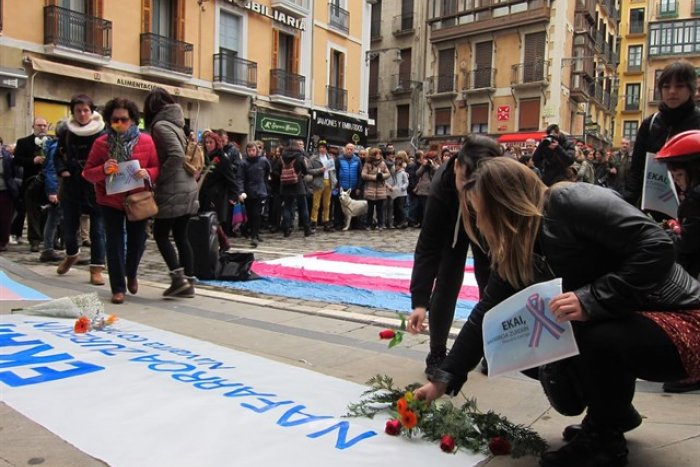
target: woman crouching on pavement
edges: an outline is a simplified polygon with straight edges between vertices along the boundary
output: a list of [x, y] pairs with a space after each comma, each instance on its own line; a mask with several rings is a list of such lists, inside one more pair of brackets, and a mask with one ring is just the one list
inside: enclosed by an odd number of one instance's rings
[[105, 226], [107, 263], [112, 294], [112, 303], [119, 304], [124, 302], [126, 290], [135, 295], [138, 290], [137, 272], [145, 247], [147, 219], [136, 221], [130, 221], [126, 218], [124, 202], [127, 195], [140, 190], [123, 193], [106, 194], [106, 184], [108, 179], [117, 169], [119, 161], [138, 160], [140, 169], [132, 174], [134, 178], [144, 180], [146, 185], [154, 185], [159, 173], [159, 161], [152, 138], [138, 130], [139, 110], [135, 103], [125, 98], [114, 98], [105, 105], [104, 120], [109, 123], [106, 134], [95, 140], [82, 173], [84, 178], [95, 185], [96, 199], [102, 210]]
[[[628, 451], [623, 433], [638, 426], [642, 420], [632, 405], [637, 377], [652, 381], [670, 381], [700, 376], [700, 284], [675, 262], [673, 242], [655, 222], [610, 191], [590, 184], [560, 183], [549, 188], [527, 167], [507, 157], [482, 160], [473, 179], [464, 187], [463, 208], [476, 214], [478, 228], [490, 250], [492, 270], [484, 295], [471, 314], [442, 365], [431, 376], [431, 382], [416, 390], [416, 397], [430, 401], [446, 393], [455, 395], [484, 355], [481, 327], [484, 315], [494, 306], [527, 286], [561, 276], [564, 293], [550, 300], [549, 310], [559, 322], [572, 321], [580, 355], [563, 361], [571, 370], [568, 387], [581, 394], [578, 401], [571, 392], [561, 393], [543, 383], [553, 407], [561, 411], [563, 399], [579, 413], [587, 409], [582, 425], [574, 429], [573, 439], [560, 450], [543, 453], [541, 466], [620, 466], [626, 464]], [[465, 227], [473, 241], [479, 241], [468, 222]]]

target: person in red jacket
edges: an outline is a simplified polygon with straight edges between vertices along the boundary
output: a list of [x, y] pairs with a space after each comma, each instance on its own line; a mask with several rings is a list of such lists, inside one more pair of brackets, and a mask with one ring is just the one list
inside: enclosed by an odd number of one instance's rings
[[[123, 304], [126, 290], [135, 295], [138, 290], [137, 271], [145, 247], [147, 219], [133, 222], [126, 219], [124, 208], [124, 200], [128, 194], [148, 189], [155, 183], [159, 173], [159, 162], [155, 146], [151, 137], [138, 129], [139, 110], [134, 102], [123, 98], [114, 98], [106, 104], [103, 116], [108, 125], [106, 134], [95, 140], [82, 173], [84, 178], [95, 185], [96, 200], [103, 213], [106, 235], [107, 262], [113, 303]], [[119, 163], [137, 159], [141, 168], [132, 174], [135, 179], [145, 180], [144, 188], [120, 193], [107, 194], [106, 185], [112, 181], [113, 174], [118, 171]]]

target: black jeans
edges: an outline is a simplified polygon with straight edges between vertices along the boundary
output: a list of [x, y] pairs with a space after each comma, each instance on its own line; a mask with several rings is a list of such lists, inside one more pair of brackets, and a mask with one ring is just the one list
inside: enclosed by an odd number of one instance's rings
[[588, 407], [588, 414], [595, 422], [604, 426], [619, 426], [618, 420], [623, 420], [634, 397], [636, 379], [640, 378], [645, 380], [661, 382], [684, 379], [687, 375], [675, 346], [668, 336], [656, 323], [639, 313], [634, 313], [623, 318], [598, 322], [574, 323], [574, 329], [579, 349], [581, 354], [573, 359]]
[[246, 198], [244, 203], [245, 203], [247, 222], [250, 238], [255, 239], [259, 237], [261, 221], [261, 217], [262, 199], [252, 198]]
[[461, 229], [454, 249], [451, 244], [447, 244], [443, 247], [441, 259], [430, 301], [428, 318], [430, 337], [430, 352], [435, 355], [442, 355], [446, 353], [446, 344], [454, 318], [454, 314], [464, 275], [464, 269], [469, 248], [471, 244], [475, 267], [474, 268], [480, 295], [482, 295], [487, 283], [490, 272], [489, 257], [477, 246], [472, 245], [465, 232]]
[[368, 209], [366, 217], [366, 226], [369, 227], [373, 225], [374, 216], [375, 208], [376, 208], [377, 227], [384, 227], [384, 213], [383, 208], [385, 199], [379, 199], [377, 200], [367, 200], [368, 204]]
[[[183, 267], [185, 275], [190, 276], [194, 276], [194, 262], [192, 249], [188, 239], [187, 231], [189, 219], [192, 215], [185, 215], [175, 218], [155, 218], [153, 224], [153, 236], [159, 250], [164, 259], [170, 272], [171, 271]], [[171, 230], [177, 251], [173, 246], [169, 238]]]
[[106, 252], [110, 286], [113, 294], [126, 291], [126, 282], [125, 277], [136, 278], [139, 264], [145, 248], [147, 219], [140, 221], [132, 222], [127, 220], [124, 211], [105, 206], [101, 206], [104, 219], [106, 236]]

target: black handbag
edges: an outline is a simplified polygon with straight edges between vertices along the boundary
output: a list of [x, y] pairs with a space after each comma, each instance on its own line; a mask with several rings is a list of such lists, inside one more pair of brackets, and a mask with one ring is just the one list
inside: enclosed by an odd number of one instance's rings
[[219, 261], [216, 272], [216, 279], [220, 280], [235, 281], [245, 281], [258, 278], [258, 276], [250, 270], [255, 259], [253, 253], [231, 252], [223, 252], [219, 257]]

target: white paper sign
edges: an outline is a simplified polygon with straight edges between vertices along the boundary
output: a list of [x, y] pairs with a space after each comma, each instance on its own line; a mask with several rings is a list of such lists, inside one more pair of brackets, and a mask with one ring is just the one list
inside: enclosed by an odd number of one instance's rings
[[126, 192], [135, 189], [144, 187], [144, 180], [135, 178], [134, 173], [140, 170], [140, 164], [138, 160], [130, 160], [118, 163], [119, 168], [119, 172], [113, 175], [108, 175], [106, 182], [106, 194], [108, 195]]
[[561, 278], [546, 282], [535, 284], [517, 293], [491, 309], [485, 314], [482, 326], [484, 349], [484, 355], [488, 363], [488, 376], [491, 377], [535, 367], [575, 355], [579, 353], [570, 322], [558, 323], [549, 309], [548, 304], [552, 298], [562, 293]]
[[651, 210], [663, 213], [675, 219], [677, 217], [679, 202], [675, 187], [665, 164], [660, 162], [655, 159], [655, 154], [648, 152], [646, 156], [641, 206], [643, 210]]

